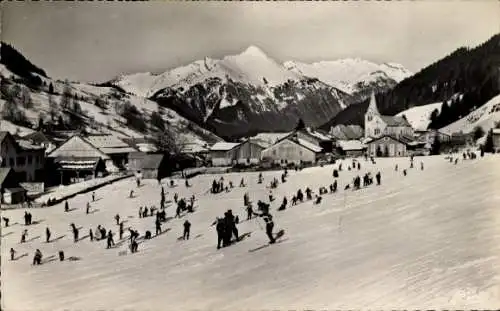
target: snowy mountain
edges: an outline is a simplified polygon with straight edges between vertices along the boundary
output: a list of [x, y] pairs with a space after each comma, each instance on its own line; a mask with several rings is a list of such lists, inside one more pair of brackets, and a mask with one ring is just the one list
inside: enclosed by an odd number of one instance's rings
[[357, 58], [355, 59], [344, 59], [332, 61], [322, 61], [309, 64], [300, 62], [290, 61], [285, 62], [284, 65], [288, 70], [304, 76], [314, 77], [351, 95], [359, 95], [363, 98], [374, 90], [377, 93], [389, 90], [402, 80], [414, 74], [399, 64], [391, 63], [378, 64]]
[[[222, 139], [189, 121], [170, 109], [161, 107], [155, 101], [122, 92], [119, 88], [99, 86], [75, 82], [65, 82], [53, 79], [28, 71], [20, 71], [3, 60], [0, 66], [0, 77], [2, 81], [0, 99], [0, 111], [2, 115], [0, 122], [0, 130], [4, 130], [21, 135], [30, 133], [41, 124], [45, 127], [73, 127], [76, 120], [81, 124], [81, 128], [90, 133], [101, 132], [112, 134], [121, 138], [142, 138], [150, 136], [152, 126], [151, 119], [154, 112], [160, 115], [162, 122], [170, 128], [177, 137], [179, 142], [193, 143], [203, 145], [208, 142], [214, 142]], [[12, 72], [9, 68], [14, 68], [19, 74]], [[67, 101], [67, 107], [63, 107], [63, 101]], [[129, 116], [124, 112], [129, 109]]]
[[110, 83], [132, 93], [150, 98], [165, 107], [172, 108], [185, 117], [227, 138], [235, 138], [262, 131], [286, 131], [294, 128], [300, 117], [310, 126], [316, 126], [325, 122], [352, 102], [350, 95], [315, 78], [307, 77], [289, 70], [284, 66], [268, 56], [261, 49], [251, 46], [240, 54], [227, 56], [221, 59], [206, 58], [181, 67], [175, 68], [158, 75], [143, 73], [120, 77]]

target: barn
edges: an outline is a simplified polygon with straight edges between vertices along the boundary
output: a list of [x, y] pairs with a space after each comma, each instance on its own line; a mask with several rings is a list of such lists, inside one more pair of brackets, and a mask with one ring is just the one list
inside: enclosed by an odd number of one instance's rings
[[14, 204], [23, 202], [26, 200], [27, 192], [25, 189], [20, 186], [18, 176], [12, 168], [8, 167], [0, 167], [0, 203], [9, 204]]
[[251, 139], [246, 139], [241, 143], [235, 147], [233, 153], [234, 157], [233, 159], [233, 163], [235, 162], [241, 165], [254, 165], [259, 163], [261, 158], [261, 153], [265, 148], [265, 144], [258, 141], [255, 141]]
[[261, 154], [262, 160], [267, 162], [269, 161], [275, 164], [279, 164], [285, 166], [292, 164], [298, 165], [299, 164], [311, 164], [316, 162], [320, 153], [322, 152], [322, 148], [308, 141], [297, 137], [297, 135], [292, 135], [276, 142], [275, 144], [263, 150]]
[[236, 154], [235, 149], [241, 143], [220, 142], [216, 142], [210, 149], [210, 155], [212, 166], [231, 166], [236, 158]]
[[169, 175], [169, 169], [167, 157], [163, 154], [151, 154], [139, 152], [129, 154], [128, 169], [138, 177], [145, 179], [156, 179], [161, 180]]
[[138, 152], [137, 150], [131, 147], [126, 143], [117, 137], [113, 135], [105, 134], [100, 135], [91, 135], [84, 138], [95, 147], [108, 156], [109, 160], [106, 162], [106, 166], [109, 171], [115, 171], [124, 169], [128, 161], [128, 157], [130, 153]]

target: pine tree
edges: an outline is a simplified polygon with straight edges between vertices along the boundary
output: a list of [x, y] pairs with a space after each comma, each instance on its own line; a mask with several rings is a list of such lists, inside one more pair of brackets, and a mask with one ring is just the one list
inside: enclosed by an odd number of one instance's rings
[[485, 133], [481, 126], [476, 126], [473, 131], [473, 135], [474, 141], [475, 141], [484, 136]]
[[493, 131], [491, 128], [488, 132], [484, 145], [484, 151], [492, 153], [494, 151], [493, 138]]
[[70, 105], [72, 96], [70, 87], [68, 82], [66, 81], [64, 85], [63, 92], [61, 96], [60, 105], [62, 109], [68, 109]]
[[305, 124], [303, 120], [300, 118], [299, 117], [298, 123], [296, 127], [296, 130], [300, 130], [305, 128]]
[[54, 94], [54, 88], [52, 83], [50, 83], [49, 88], [49, 92], [48, 90], [49, 94]]

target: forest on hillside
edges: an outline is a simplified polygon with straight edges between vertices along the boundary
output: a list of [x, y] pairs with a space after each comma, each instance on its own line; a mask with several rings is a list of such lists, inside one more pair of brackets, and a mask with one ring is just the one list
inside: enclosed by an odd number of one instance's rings
[[[484, 104], [491, 98], [500, 93], [500, 34], [497, 34], [484, 43], [472, 49], [462, 47], [440, 60], [423, 69], [414, 75], [400, 82], [394, 89], [376, 96], [378, 107], [381, 113], [387, 115], [393, 115], [410, 108], [437, 102], [444, 102], [450, 100], [451, 105], [443, 108], [440, 114], [434, 113], [430, 128], [440, 128], [455, 121]], [[354, 124], [363, 126], [364, 115], [367, 109], [369, 100], [365, 100], [361, 103], [350, 105], [321, 127], [326, 129], [339, 124]], [[452, 96], [459, 93], [463, 96]]]

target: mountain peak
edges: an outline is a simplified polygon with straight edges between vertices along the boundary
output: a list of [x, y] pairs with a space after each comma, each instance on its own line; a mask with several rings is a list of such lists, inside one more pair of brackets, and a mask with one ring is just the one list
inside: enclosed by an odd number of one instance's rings
[[259, 47], [252, 45], [251, 45], [245, 49], [240, 55], [244, 55], [256, 57], [263, 57], [267, 58], [268, 57]]

